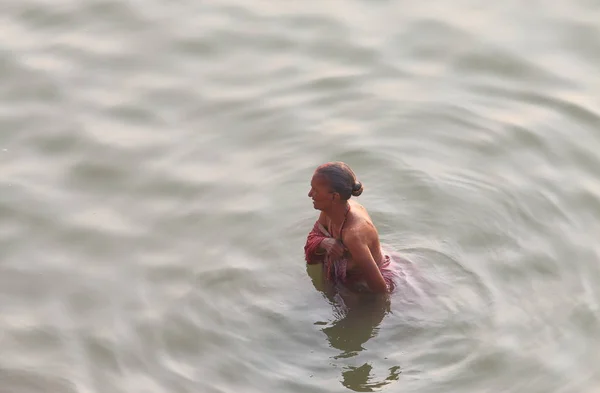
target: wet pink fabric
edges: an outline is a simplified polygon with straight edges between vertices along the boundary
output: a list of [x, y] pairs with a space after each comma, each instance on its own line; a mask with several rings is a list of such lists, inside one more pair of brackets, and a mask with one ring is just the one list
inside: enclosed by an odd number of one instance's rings
[[[324, 276], [330, 282], [343, 284], [346, 282], [347, 258], [334, 259], [325, 254], [318, 254], [317, 251], [321, 242], [323, 239], [332, 237], [326, 229], [317, 221], [307, 237], [306, 243], [304, 247], [306, 263], [311, 264], [323, 263]], [[392, 292], [396, 287], [395, 281], [398, 277], [398, 273], [393, 267], [393, 258], [382, 250], [382, 255], [384, 255], [384, 260], [379, 262], [378, 266], [388, 288], [388, 292]]]

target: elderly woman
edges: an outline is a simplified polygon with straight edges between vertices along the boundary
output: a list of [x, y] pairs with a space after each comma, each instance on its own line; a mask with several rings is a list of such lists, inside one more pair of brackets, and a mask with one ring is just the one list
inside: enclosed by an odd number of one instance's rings
[[308, 237], [304, 249], [307, 264], [322, 263], [326, 280], [334, 284], [340, 284], [352, 291], [359, 292], [388, 293], [394, 290], [397, 273], [390, 265], [394, 262], [381, 248], [378, 232], [365, 208], [357, 202], [351, 200], [351, 196], [358, 197], [363, 191], [363, 187], [349, 166], [341, 162], [331, 162], [319, 166], [314, 173], [308, 195], [313, 201], [314, 208], [320, 211], [320, 215]]

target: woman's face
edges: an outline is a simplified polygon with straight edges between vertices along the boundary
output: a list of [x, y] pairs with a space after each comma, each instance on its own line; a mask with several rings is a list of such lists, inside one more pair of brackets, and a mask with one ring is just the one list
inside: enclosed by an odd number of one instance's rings
[[322, 210], [327, 209], [331, 206], [335, 198], [335, 194], [331, 191], [329, 183], [325, 177], [321, 175], [314, 174], [311, 180], [311, 188], [308, 195], [313, 201], [313, 207], [318, 210]]

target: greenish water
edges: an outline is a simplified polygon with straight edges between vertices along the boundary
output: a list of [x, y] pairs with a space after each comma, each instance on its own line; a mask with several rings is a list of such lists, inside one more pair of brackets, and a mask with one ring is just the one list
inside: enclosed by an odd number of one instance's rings
[[[0, 392], [215, 392], [528, 392], [593, 393], [600, 387], [600, 249], [598, 245], [600, 206], [600, 3], [596, 1], [517, 2], [433, 1], [420, 4], [402, 1], [290, 2], [256, 1], [73, 1], [9, 0], [3, 5], [0, 51]], [[361, 197], [385, 241], [415, 264], [435, 290], [415, 299], [396, 293], [389, 309], [376, 304], [344, 316], [320, 293], [318, 281], [304, 263], [302, 247], [316, 216], [307, 194], [313, 168], [328, 160], [346, 160], [366, 187]]]

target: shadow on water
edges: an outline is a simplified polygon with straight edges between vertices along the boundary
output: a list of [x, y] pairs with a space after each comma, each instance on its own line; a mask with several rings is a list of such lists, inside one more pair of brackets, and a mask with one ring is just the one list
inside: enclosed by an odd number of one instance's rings
[[[313, 266], [307, 265], [307, 272], [314, 286], [332, 305], [334, 321], [330, 322], [315, 322], [315, 325], [325, 326], [322, 329], [331, 347], [341, 352], [332, 358], [339, 361], [356, 357], [365, 350], [365, 344], [371, 339], [377, 336], [381, 322], [390, 311], [389, 296], [365, 294], [356, 294], [334, 288], [327, 284], [323, 278], [321, 265]], [[342, 385], [351, 390], [359, 392], [372, 392], [399, 379], [400, 367], [396, 366], [389, 368], [387, 377], [381, 381], [375, 381], [372, 363], [366, 362], [359, 366], [345, 365], [342, 370], [341, 381]]]

